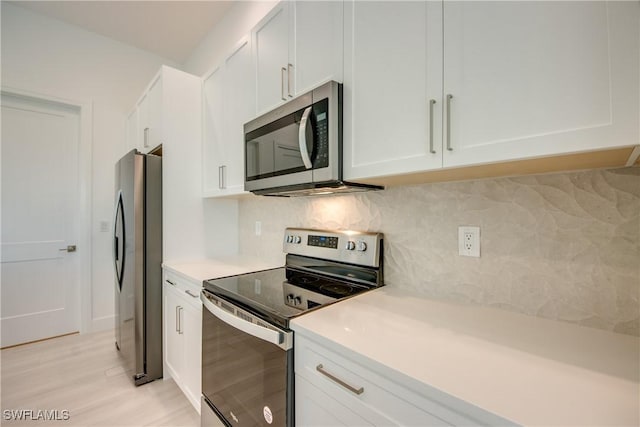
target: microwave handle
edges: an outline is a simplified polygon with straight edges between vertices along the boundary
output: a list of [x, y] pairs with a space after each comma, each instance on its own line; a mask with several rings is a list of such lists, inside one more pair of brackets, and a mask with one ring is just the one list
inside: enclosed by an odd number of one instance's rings
[[312, 169], [312, 164], [309, 153], [307, 148], [306, 135], [306, 130], [309, 123], [309, 117], [312, 110], [312, 106], [310, 106], [305, 109], [300, 122], [299, 133], [299, 148], [302, 159], [306, 169]]

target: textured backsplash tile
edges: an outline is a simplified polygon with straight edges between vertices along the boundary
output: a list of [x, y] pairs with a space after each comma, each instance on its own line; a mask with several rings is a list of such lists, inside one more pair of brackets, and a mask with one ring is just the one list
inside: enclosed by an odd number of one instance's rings
[[[413, 289], [434, 298], [498, 307], [535, 316], [566, 321], [632, 335], [640, 336], [640, 167], [436, 184], [393, 188], [380, 192], [317, 198], [274, 198], [254, 197], [240, 201], [241, 252], [283, 263], [281, 239], [286, 226], [380, 231], [385, 234], [385, 280], [388, 286]], [[476, 225], [481, 227], [481, 258], [460, 257], [457, 253], [457, 228], [461, 225]], [[262, 221], [262, 237], [253, 234], [255, 221]]]

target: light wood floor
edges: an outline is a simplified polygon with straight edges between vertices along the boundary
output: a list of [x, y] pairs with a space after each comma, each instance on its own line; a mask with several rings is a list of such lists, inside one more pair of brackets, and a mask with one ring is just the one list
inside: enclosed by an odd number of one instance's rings
[[[1, 377], [0, 395], [2, 411], [0, 415], [0, 425], [11, 425], [100, 426], [200, 426], [199, 415], [183, 395], [173, 380], [158, 380], [138, 387], [124, 374], [114, 342], [114, 331], [106, 331], [91, 334], [73, 335], [7, 349], [0, 351]], [[7, 420], [7, 411], [20, 409], [41, 410], [68, 410], [69, 421], [23, 421]]]

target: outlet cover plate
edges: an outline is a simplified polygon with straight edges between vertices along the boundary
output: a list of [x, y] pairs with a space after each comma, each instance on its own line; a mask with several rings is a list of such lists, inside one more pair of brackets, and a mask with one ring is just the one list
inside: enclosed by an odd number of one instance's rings
[[458, 229], [459, 256], [480, 257], [480, 227], [476, 226], [460, 226]]

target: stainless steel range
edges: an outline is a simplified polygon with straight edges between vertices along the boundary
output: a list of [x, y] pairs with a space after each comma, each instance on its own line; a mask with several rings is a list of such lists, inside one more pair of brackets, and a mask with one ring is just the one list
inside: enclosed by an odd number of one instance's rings
[[321, 307], [383, 285], [383, 234], [377, 233], [287, 228], [283, 240], [284, 253], [287, 253], [285, 267], [205, 281], [201, 297], [204, 306], [203, 315], [202, 396], [202, 426], [220, 425], [235, 426], [294, 426], [293, 386], [294, 380], [293, 359], [293, 333], [289, 327], [290, 319]]

